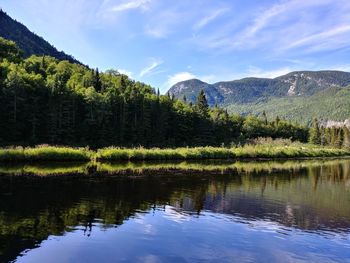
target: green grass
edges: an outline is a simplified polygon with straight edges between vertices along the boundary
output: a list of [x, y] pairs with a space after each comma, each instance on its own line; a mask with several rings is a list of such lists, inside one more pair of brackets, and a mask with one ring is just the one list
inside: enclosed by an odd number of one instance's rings
[[33, 148], [25, 148], [21, 147], [9, 148], [0, 149], [0, 161], [4, 162], [5, 161], [58, 161], [89, 161], [93, 156], [93, 152], [85, 148], [57, 147], [59, 146], [38, 146]]
[[257, 159], [261, 158], [274, 159], [278, 158], [331, 157], [350, 156], [350, 149], [341, 149], [317, 146], [306, 144], [276, 141], [270, 141], [266, 140], [261, 143], [249, 144], [239, 147], [228, 148], [220, 147], [204, 147], [184, 148], [166, 149], [154, 148], [150, 149], [142, 148], [131, 148], [133, 149], [111, 147], [100, 149], [95, 152], [84, 148], [57, 147], [55, 146], [39, 146], [32, 148], [24, 148], [20, 147], [0, 149], [0, 162], [41, 161], [88, 161], [92, 160], [103, 161], [128, 161], [151, 160], [194, 160], [217, 159]]
[[115, 148], [111, 147], [98, 150], [95, 156], [96, 160], [118, 161], [119, 160], [192, 160], [215, 159], [253, 158], [294, 158], [317, 157], [331, 157], [350, 156], [350, 150], [333, 148], [304, 144], [295, 143], [288, 145], [277, 145], [273, 144], [251, 145], [247, 145], [240, 147], [229, 148], [217, 147], [175, 148], [177, 149], [161, 149], [157, 148], [151, 149], [138, 148], [132, 149]]

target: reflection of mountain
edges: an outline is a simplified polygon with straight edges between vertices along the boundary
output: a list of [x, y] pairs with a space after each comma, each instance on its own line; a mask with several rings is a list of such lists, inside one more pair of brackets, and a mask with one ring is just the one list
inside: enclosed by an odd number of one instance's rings
[[78, 226], [86, 229], [85, 235], [94, 230], [94, 223], [99, 222], [106, 228], [119, 225], [139, 211], [149, 211], [153, 208], [170, 204], [182, 213], [201, 213], [204, 209], [214, 213], [230, 215], [245, 222], [261, 220], [299, 228], [303, 230], [325, 230], [339, 232], [350, 231], [350, 208], [349, 204], [350, 188], [350, 161], [339, 164], [312, 166], [295, 170], [276, 171], [272, 173], [264, 172], [253, 172], [242, 175], [188, 176], [130, 178], [116, 178], [99, 180], [95, 178], [85, 179], [70, 177], [61, 178], [55, 177], [46, 178], [0, 177], [0, 262], [15, 259], [21, 251], [34, 247], [50, 235], [61, 235], [66, 231], [70, 231]]

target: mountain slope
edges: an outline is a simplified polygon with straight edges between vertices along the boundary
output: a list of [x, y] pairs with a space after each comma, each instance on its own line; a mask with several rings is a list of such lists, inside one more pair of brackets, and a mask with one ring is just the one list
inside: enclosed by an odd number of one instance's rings
[[309, 96], [333, 86], [338, 86], [342, 87], [350, 85], [350, 73], [338, 71], [297, 71], [273, 79], [263, 78], [246, 78], [238, 80], [214, 83], [210, 84], [194, 79], [180, 82], [176, 84], [169, 89], [170, 93], [174, 94], [176, 98], [181, 98], [185, 95], [190, 94], [188, 98], [193, 103], [199, 91], [203, 89], [209, 97], [216, 98], [215, 102], [210, 104], [218, 103], [226, 105], [234, 103], [248, 103], [261, 101], [273, 97], [278, 97]]
[[66, 54], [62, 51], [59, 51], [53, 46], [41, 37], [32, 32], [24, 25], [8, 16], [4, 11], [0, 9], [0, 37], [14, 41], [23, 52], [25, 57], [28, 57], [32, 55], [45, 55], [54, 57], [60, 60], [67, 60], [73, 63], [82, 64], [72, 56]]
[[210, 105], [214, 105], [216, 103], [222, 103], [224, 99], [224, 98], [218, 90], [214, 86], [199, 80], [195, 79], [191, 79], [183, 82], [180, 82], [173, 86], [169, 91], [170, 94], [174, 94], [178, 98], [181, 94], [181, 100], [185, 96], [188, 101], [192, 101], [192, 102], [196, 101], [197, 96], [201, 90], [204, 90], [206, 95], [207, 100]]
[[[231, 112], [246, 114], [261, 114], [264, 110], [272, 117], [280, 116], [292, 120], [303, 122], [308, 122], [314, 117], [325, 119], [343, 120], [350, 117], [350, 95], [349, 88], [344, 88], [350, 84], [350, 73], [339, 71], [297, 71], [273, 79], [263, 78], [243, 78], [245, 79], [209, 84], [196, 80], [184, 81], [176, 84], [168, 91], [181, 99], [183, 95], [192, 94], [188, 97], [189, 101], [194, 102], [199, 91], [203, 88], [205, 93], [212, 99], [208, 100], [210, 105], [218, 104], [225, 107]], [[201, 82], [201, 86], [196, 84]]]
[[244, 114], [253, 113], [259, 115], [265, 111], [267, 114], [270, 120], [278, 117], [291, 120], [301, 123], [310, 123], [315, 116], [319, 119], [328, 120], [342, 121], [350, 118], [350, 86], [344, 88], [336, 87], [332, 87], [308, 97], [301, 97], [301, 96], [273, 98], [263, 102], [239, 104], [231, 104], [227, 106], [228, 111]]

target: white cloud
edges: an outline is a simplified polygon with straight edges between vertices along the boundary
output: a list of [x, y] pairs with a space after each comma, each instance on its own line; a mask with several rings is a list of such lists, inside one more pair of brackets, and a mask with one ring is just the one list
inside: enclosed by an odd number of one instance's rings
[[295, 70], [289, 67], [284, 67], [276, 69], [265, 71], [260, 68], [252, 66], [250, 66], [246, 74], [245, 73], [246, 77], [250, 77], [269, 78], [273, 78], [281, 76], [291, 72]]
[[110, 6], [110, 11], [115, 12], [120, 12], [132, 9], [137, 9], [139, 8], [146, 9], [148, 4], [152, 1], [150, 0], [131, 0], [127, 1], [123, 1], [123, 2], [118, 4], [111, 7]]
[[150, 61], [151, 61], [149, 65], [142, 69], [139, 75], [141, 77], [142, 77], [148, 74], [152, 73], [153, 70], [163, 63], [163, 61], [159, 59], [151, 58]]
[[196, 23], [193, 27], [193, 29], [198, 30], [204, 27], [211, 22], [224, 13], [228, 11], [228, 9], [226, 8], [221, 8], [223, 9], [219, 9], [212, 12], [211, 13], [204, 17]]
[[196, 78], [197, 77], [193, 74], [189, 72], [179, 72], [173, 75], [169, 76], [165, 86], [168, 88], [169, 88], [175, 84], [179, 82], [187, 80]]
[[254, 10], [244, 18], [238, 19], [236, 23], [228, 20], [223, 26], [187, 39], [187, 44], [190, 43], [197, 45], [203, 50], [209, 50], [218, 54], [226, 53], [235, 50], [264, 50], [267, 57], [280, 56], [288, 50], [296, 47], [293, 52], [303, 54], [307, 54], [325, 50], [335, 50], [349, 46], [350, 38], [350, 16], [348, 15], [350, 11], [350, 1], [346, 0], [340, 0], [336, 1], [330, 0], [285, 0], [269, 6], [264, 9], [259, 8]]
[[117, 71], [121, 74], [127, 75], [127, 76], [131, 78], [133, 75], [134, 74], [130, 71], [123, 69], [117, 69]]
[[160, 25], [152, 27], [149, 25], [148, 24], [145, 28], [145, 34], [152, 37], [157, 38], [163, 38], [167, 36], [168, 34], [168, 28], [164, 26]]
[[179, 72], [172, 75], [168, 76], [168, 80], [166, 82], [163, 86], [165, 89], [171, 88], [170, 87], [179, 82], [191, 79], [199, 79], [204, 82], [211, 83], [217, 78], [213, 75], [207, 75], [197, 76], [191, 72], [183, 71], [184, 72]]

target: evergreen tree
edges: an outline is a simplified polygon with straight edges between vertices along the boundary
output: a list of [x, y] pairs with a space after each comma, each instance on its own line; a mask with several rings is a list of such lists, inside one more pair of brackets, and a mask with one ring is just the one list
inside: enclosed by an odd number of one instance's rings
[[96, 68], [95, 72], [94, 70], [93, 79], [93, 86], [97, 92], [100, 92], [102, 89], [102, 85], [99, 72], [98, 68]]
[[263, 116], [264, 124], [267, 125], [268, 125], [268, 123], [267, 116], [265, 111], [263, 111], [262, 116]]
[[337, 140], [337, 131], [335, 127], [332, 127], [330, 130], [330, 145], [332, 146], [336, 146]]
[[343, 139], [344, 137], [342, 147], [348, 149], [350, 148], [350, 134], [349, 129], [345, 126], [341, 129], [343, 129]]
[[313, 121], [313, 123], [309, 133], [309, 142], [313, 144], [321, 144], [321, 136], [320, 132], [319, 125], [317, 118], [316, 117]]
[[201, 90], [197, 98], [197, 101], [196, 106], [199, 114], [203, 117], [207, 118], [208, 117], [208, 113], [209, 107], [204, 91], [205, 90]]
[[[126, 76], [110, 70], [105, 73], [90, 69], [82, 65], [57, 60], [51, 57], [41, 57], [33, 56], [27, 59], [11, 59], [12, 53], [17, 57], [16, 52], [3, 52], [14, 47], [3, 48], [0, 54], [4, 54], [0, 61], [0, 145], [30, 145], [46, 143], [99, 147], [111, 145], [122, 146], [154, 146], [163, 147], [205, 145], [218, 145], [242, 142], [246, 139], [261, 136], [288, 138], [305, 141], [308, 133], [306, 127], [278, 120], [271, 122], [254, 117], [246, 117], [231, 114], [219, 107], [209, 108], [204, 91], [200, 92], [195, 105], [174, 98], [174, 94], [161, 95], [148, 85], [131, 80]], [[347, 145], [344, 131], [344, 140], [343, 145]], [[3, 41], [3, 45], [14, 45]]]

